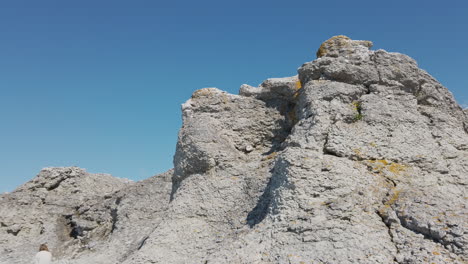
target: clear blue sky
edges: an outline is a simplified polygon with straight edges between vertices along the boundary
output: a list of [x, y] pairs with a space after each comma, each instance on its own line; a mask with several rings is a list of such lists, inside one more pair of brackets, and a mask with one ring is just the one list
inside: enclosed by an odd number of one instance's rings
[[48, 0], [16, 0], [0, 2], [0, 192], [9, 191], [32, 178], [45, 166], [80, 166], [91, 172], [102, 172], [135, 180], [140, 180], [171, 168], [178, 130], [181, 125], [180, 104], [187, 100], [194, 90], [205, 87], [216, 87], [235, 94], [242, 83], [257, 85], [263, 80], [272, 77], [292, 76], [303, 62], [315, 60], [315, 53], [321, 42], [334, 35], [343, 34], [355, 39], [372, 40], [375, 48], [405, 53], [416, 59], [420, 65], [450, 89], [461, 104], [468, 105], [468, 5], [466, 1], [265, 1], [204, 1], [82, 0], [78, 1]]

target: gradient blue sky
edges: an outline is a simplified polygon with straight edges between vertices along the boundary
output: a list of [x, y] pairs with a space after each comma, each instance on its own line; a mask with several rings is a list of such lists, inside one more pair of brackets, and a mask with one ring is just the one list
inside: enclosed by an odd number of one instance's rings
[[102, 172], [135, 180], [140, 180], [171, 168], [178, 130], [181, 125], [180, 104], [189, 98], [194, 90], [205, 87], [216, 87], [235, 94], [242, 83], [257, 85], [266, 78], [292, 76], [303, 62], [315, 60], [315, 53], [321, 42], [334, 35], [343, 34], [355, 39], [373, 40], [375, 50], [380, 48], [407, 54], [416, 59], [420, 65], [450, 89], [461, 104], [468, 105], [468, 3], [464, 1], [255, 1], [156, 1], [82, 0], [78, 1], [48, 0], [16, 0], [0, 2], [0, 192], [9, 191], [32, 178], [45, 166], [79, 166], [91, 172]]

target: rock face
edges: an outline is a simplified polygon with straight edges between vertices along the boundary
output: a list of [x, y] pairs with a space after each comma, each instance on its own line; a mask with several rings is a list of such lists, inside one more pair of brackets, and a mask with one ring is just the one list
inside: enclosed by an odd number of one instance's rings
[[[56, 258], [69, 257], [75, 249], [69, 246], [76, 244], [83, 233], [94, 228], [94, 226], [78, 223], [75, 219], [80, 210], [86, 210], [86, 206], [95, 203], [97, 199], [111, 199], [114, 193], [130, 183], [126, 180], [118, 179], [106, 174], [90, 174], [82, 169], [75, 167], [68, 168], [45, 168], [34, 179], [20, 187], [10, 194], [4, 194], [0, 196], [0, 246], [1, 250], [0, 263], [29, 263], [37, 250], [39, 245], [46, 242], [51, 247]], [[102, 222], [102, 226], [111, 224]], [[103, 215], [110, 212], [102, 212]]]
[[341, 35], [324, 42], [317, 53], [318, 58], [301, 66], [297, 76], [267, 80], [258, 87], [242, 85], [238, 96], [213, 88], [197, 90], [182, 107], [183, 119], [174, 160], [174, 169], [141, 182], [130, 183], [104, 175], [91, 175], [78, 168], [45, 169], [34, 179], [11, 193], [0, 196], [0, 263], [23, 263], [31, 257], [40, 243], [47, 241], [58, 263], [249, 263], [464, 263], [468, 262], [467, 199], [468, 169], [468, 116], [455, 101], [451, 93], [406, 55], [371, 49], [372, 43], [368, 41], [354, 41]]

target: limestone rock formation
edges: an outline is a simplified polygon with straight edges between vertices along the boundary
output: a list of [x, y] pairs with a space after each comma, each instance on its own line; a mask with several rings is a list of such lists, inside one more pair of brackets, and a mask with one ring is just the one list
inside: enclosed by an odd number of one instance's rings
[[451, 93], [406, 55], [379, 50], [370, 50], [372, 42], [352, 40], [344, 36], [337, 36], [323, 43], [317, 53], [317, 59], [300, 66], [297, 76], [265, 80], [258, 88], [242, 84], [239, 95], [229, 94], [215, 88], [206, 88], [196, 91], [182, 107], [183, 126], [180, 131], [174, 159], [174, 169], [141, 182], [132, 183], [105, 175], [91, 175], [78, 168], [56, 168], [43, 170], [36, 178], [11, 193], [0, 196], [0, 263], [25, 263], [25, 255], [33, 256], [38, 244], [47, 241], [58, 263], [124, 263], [128, 264], [159, 263], [445, 263], [464, 263], [468, 262], [467, 199], [468, 169], [468, 114], [455, 101]]
[[[69, 246], [78, 242], [78, 238], [85, 232], [96, 227], [84, 224], [78, 224], [74, 219], [79, 210], [85, 210], [86, 206], [96, 202], [96, 199], [112, 199], [115, 192], [130, 184], [130, 181], [116, 178], [106, 174], [89, 174], [85, 170], [75, 167], [67, 168], [45, 168], [32, 180], [21, 186], [11, 193], [0, 195], [0, 263], [29, 263], [37, 249], [39, 244], [46, 242], [54, 249], [53, 253], [59, 258], [68, 257], [70, 252], [76, 249]], [[111, 223], [100, 223], [103, 227]], [[25, 251], [30, 258], [25, 258]], [[110, 212], [101, 212], [105, 215]]]

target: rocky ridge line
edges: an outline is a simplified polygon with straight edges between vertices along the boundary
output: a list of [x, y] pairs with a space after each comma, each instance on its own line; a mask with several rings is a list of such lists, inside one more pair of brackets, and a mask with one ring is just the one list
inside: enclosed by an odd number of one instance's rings
[[[215, 88], [197, 90], [182, 107], [183, 119], [174, 160], [174, 170], [138, 183], [130, 183], [102, 176], [96, 177], [76, 168], [59, 168], [40, 173], [36, 179], [10, 194], [0, 196], [0, 213], [13, 208], [9, 214], [0, 214], [0, 245], [6, 246], [0, 263], [21, 263], [20, 245], [28, 244], [30, 251], [42, 239], [48, 240], [59, 259], [74, 263], [317, 263], [466, 263], [468, 257], [466, 192], [468, 169], [468, 115], [455, 101], [451, 93], [426, 72], [418, 68], [414, 60], [403, 54], [369, 50], [373, 42], [352, 40], [344, 36], [336, 36], [323, 43], [317, 53], [317, 59], [300, 66], [297, 76], [265, 80], [258, 88], [243, 84], [238, 95], [232, 95]], [[91, 178], [96, 190], [80, 194], [81, 181], [88, 183]], [[45, 217], [57, 220], [47, 228], [33, 229]], [[25, 224], [19, 229], [12, 224], [20, 214]], [[32, 215], [24, 212], [38, 207]], [[56, 176], [44, 178], [49, 172]]]

